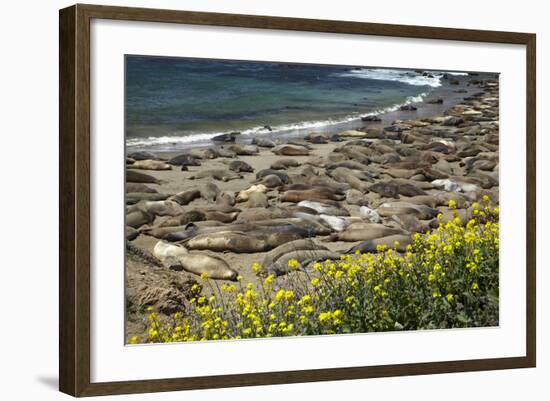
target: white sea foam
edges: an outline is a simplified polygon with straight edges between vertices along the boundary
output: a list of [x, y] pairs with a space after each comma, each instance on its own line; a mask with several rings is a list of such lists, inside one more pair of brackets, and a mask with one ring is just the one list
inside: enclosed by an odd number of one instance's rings
[[426, 86], [437, 87], [441, 86], [441, 79], [444, 73], [440, 72], [427, 72], [431, 75], [423, 75], [413, 71], [405, 70], [375, 69], [365, 68], [357, 68], [344, 73], [337, 74], [342, 77], [351, 77], [387, 81], [395, 81], [404, 83], [415, 86]]
[[[241, 131], [242, 136], [276, 134], [310, 129], [312, 130], [355, 121], [364, 116], [373, 115], [378, 115], [399, 110], [401, 106], [422, 102], [428, 94], [426, 91], [416, 96], [410, 96], [406, 98], [404, 102], [372, 111], [368, 113], [360, 113], [358, 112], [339, 118], [311, 121], [305, 121], [271, 127], [271, 131], [262, 126], [257, 126]], [[149, 147], [162, 148], [166, 146], [181, 145], [196, 145], [209, 142], [215, 136], [227, 133], [228, 132], [192, 133], [188, 133], [185, 135], [180, 135], [176, 132], [171, 135], [157, 137], [131, 138], [127, 138], [126, 143], [127, 147], [134, 147], [145, 148]]]
[[338, 73], [338, 76], [345, 77], [352, 77], [377, 80], [390, 81], [395, 81], [404, 83], [415, 86], [424, 86], [439, 87], [443, 84], [441, 81], [444, 75], [461, 76], [466, 76], [469, 74], [465, 72], [453, 72], [431, 71], [426, 71], [426, 75], [414, 71], [406, 70], [379, 69], [363, 68], [357, 68], [344, 73]]

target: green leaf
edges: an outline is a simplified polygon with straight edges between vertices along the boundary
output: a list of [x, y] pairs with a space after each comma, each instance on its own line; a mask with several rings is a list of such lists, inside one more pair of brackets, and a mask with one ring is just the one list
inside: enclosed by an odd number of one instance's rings
[[462, 322], [460, 323], [468, 324], [471, 320], [465, 314], [461, 313], [456, 316], [458, 321]]

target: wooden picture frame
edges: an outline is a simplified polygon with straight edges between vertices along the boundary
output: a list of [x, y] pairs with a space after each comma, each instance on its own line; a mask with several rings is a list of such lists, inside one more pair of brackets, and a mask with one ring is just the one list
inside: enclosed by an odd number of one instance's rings
[[[60, 136], [60, 185], [59, 189], [60, 231], [59, 241], [60, 265], [59, 387], [62, 392], [75, 396], [87, 396], [259, 385], [444, 373], [534, 367], [536, 363], [536, 269], [535, 265], [536, 243], [536, 169], [535, 160], [536, 138], [536, 61], [535, 56], [536, 38], [534, 34], [338, 21], [148, 9], [88, 5], [79, 4], [61, 10], [59, 18], [60, 36], [60, 102], [59, 106]], [[155, 22], [234, 27], [398, 37], [516, 44], [526, 46], [527, 98], [527, 148], [526, 285], [526, 356], [520, 357], [415, 363], [407, 364], [290, 371], [181, 378], [92, 383], [90, 379], [91, 345], [90, 322], [90, 112], [90, 20], [101, 19]]]

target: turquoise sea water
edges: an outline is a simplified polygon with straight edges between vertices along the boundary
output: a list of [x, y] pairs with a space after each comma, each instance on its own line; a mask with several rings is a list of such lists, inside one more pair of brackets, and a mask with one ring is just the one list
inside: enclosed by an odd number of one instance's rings
[[[238, 131], [245, 135], [259, 135], [271, 132], [264, 126], [269, 126], [273, 132], [286, 132], [302, 128], [316, 128], [357, 119], [363, 116], [397, 109], [400, 105], [421, 101], [446, 83], [442, 72], [433, 72], [348, 66], [337, 66], [200, 59], [139, 56], [126, 56], [126, 138], [128, 146], [153, 146], [165, 143], [193, 144], [206, 141], [217, 134]], [[453, 78], [460, 79], [467, 74], [454, 73]]]

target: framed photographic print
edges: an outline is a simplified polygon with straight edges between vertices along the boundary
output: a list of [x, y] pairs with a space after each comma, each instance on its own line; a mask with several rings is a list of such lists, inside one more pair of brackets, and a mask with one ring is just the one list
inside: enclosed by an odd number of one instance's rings
[[534, 367], [536, 358], [535, 273], [535, 34], [83, 5], [60, 10], [60, 391], [76, 396], [147, 392]]

